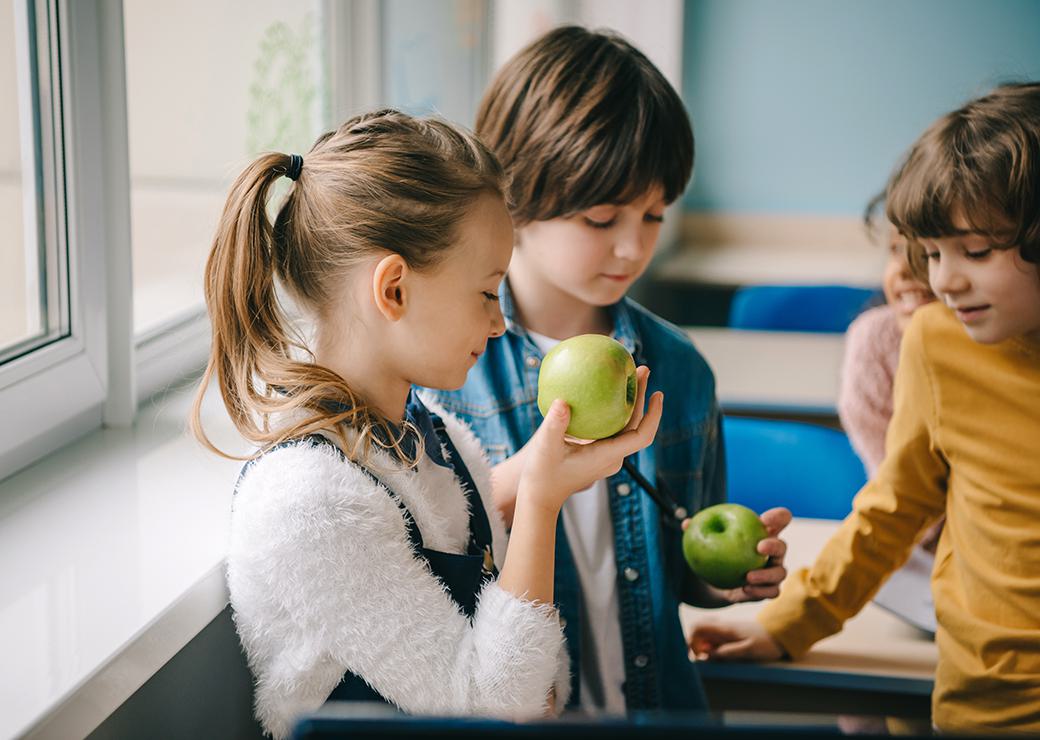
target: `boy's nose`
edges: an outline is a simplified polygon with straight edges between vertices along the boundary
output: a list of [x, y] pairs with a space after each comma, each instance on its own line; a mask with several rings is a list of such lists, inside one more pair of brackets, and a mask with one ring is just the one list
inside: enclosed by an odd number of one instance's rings
[[614, 250], [615, 256], [621, 259], [636, 261], [641, 257], [643, 249], [641, 237], [638, 233], [632, 234], [619, 234], [614, 246]]

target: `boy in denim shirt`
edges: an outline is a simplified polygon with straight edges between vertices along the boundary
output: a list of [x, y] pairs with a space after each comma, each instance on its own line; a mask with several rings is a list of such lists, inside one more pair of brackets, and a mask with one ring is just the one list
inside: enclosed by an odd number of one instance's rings
[[[563, 26], [534, 41], [500, 69], [481, 103], [476, 133], [496, 153], [511, 178], [511, 209], [516, 229], [516, 248], [499, 296], [507, 333], [489, 341], [462, 390], [424, 392], [468, 423], [481, 440], [492, 462], [496, 504], [510, 522], [524, 450], [542, 418], [536, 403], [540, 358], [560, 340], [585, 333], [610, 334], [652, 370], [647, 390], [663, 390], [666, 408], [655, 442], [633, 459], [640, 474], [690, 513], [725, 500], [725, 467], [713, 373], [684, 332], [624, 297], [629, 287], [645, 271], [653, 254], [665, 208], [683, 192], [692, 171], [694, 147], [688, 116], [676, 92], [646, 57], [620, 37]], [[745, 587], [722, 592], [699, 581], [683, 562], [679, 521], [665, 516], [625, 469], [569, 499], [558, 527], [555, 591], [571, 656], [572, 682], [571, 706], [595, 714], [654, 709], [704, 710], [706, 703], [695, 665], [690, 660], [678, 616], [680, 601], [707, 607], [775, 596], [783, 576], [784, 542], [770, 536], [758, 549], [772, 558], [765, 568], [750, 573]], [[762, 515], [773, 536], [791, 519], [781, 508]]]

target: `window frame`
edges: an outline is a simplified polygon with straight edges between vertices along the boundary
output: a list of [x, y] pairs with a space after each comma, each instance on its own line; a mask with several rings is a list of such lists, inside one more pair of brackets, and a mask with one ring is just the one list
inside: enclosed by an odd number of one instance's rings
[[[163, 325], [136, 336], [134, 331], [127, 87], [122, 0], [16, 0], [32, 23], [16, 24], [16, 34], [35, 27], [36, 65], [20, 65], [19, 85], [36, 85], [40, 122], [31, 133], [41, 142], [32, 155], [36, 172], [44, 172], [37, 196], [37, 210], [46, 214], [39, 235], [48, 254], [66, 255], [46, 279], [65, 283], [61, 333], [54, 339], [0, 365], [0, 481], [98, 427], [132, 426], [140, 403], [205, 367], [212, 335], [204, 307], [190, 307]], [[324, 0], [323, 15], [331, 115], [338, 121], [378, 104], [383, 95], [384, 12], [378, 0]]]
[[127, 297], [132, 286], [113, 285], [109, 277], [124, 269], [129, 276], [129, 222], [120, 223], [119, 182], [124, 181], [123, 193], [129, 192], [125, 166], [125, 116], [123, 112], [123, 156], [118, 153], [120, 108], [125, 112], [125, 77], [122, 63], [121, 4], [115, 0], [26, 0], [22, 6], [35, 19], [37, 61], [37, 83], [41, 102], [39, 168], [43, 175], [45, 249], [65, 249], [67, 255], [68, 329], [66, 335], [0, 366], [0, 406], [4, 411], [4, 423], [0, 429], [0, 480], [105, 423], [124, 424], [132, 420], [127, 401], [133, 397], [133, 385], [125, 382], [129, 375], [129, 355], [118, 357], [119, 343], [112, 341], [121, 319], [129, 322]]

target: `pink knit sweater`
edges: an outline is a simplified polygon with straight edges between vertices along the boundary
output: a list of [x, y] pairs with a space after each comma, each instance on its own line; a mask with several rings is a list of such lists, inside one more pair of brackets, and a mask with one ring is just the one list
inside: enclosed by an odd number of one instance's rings
[[863, 462], [871, 478], [884, 457], [886, 431], [893, 412], [892, 393], [902, 334], [895, 311], [889, 306], [885, 305], [867, 310], [854, 320], [847, 330], [838, 405], [839, 417], [854, 449]]

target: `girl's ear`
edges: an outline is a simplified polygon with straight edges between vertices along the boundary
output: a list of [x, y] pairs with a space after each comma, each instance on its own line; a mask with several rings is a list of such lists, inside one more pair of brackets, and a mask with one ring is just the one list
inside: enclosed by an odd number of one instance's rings
[[409, 268], [404, 259], [399, 255], [395, 253], [385, 257], [378, 262], [373, 273], [372, 282], [373, 299], [377, 309], [389, 321], [396, 322], [402, 318], [405, 312], [406, 298], [404, 279], [408, 274]]

